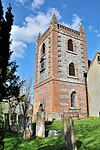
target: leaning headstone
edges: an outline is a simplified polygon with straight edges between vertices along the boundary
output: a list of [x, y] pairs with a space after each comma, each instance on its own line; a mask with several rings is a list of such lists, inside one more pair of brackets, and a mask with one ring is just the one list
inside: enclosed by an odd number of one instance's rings
[[11, 129], [13, 132], [17, 132], [18, 131], [17, 120], [17, 114], [13, 113], [11, 115]]
[[42, 111], [38, 112], [37, 111], [36, 118], [36, 136], [41, 137], [45, 137], [45, 113]]
[[24, 126], [25, 128], [24, 121], [24, 116], [25, 115], [22, 114], [18, 115], [18, 133], [23, 133], [24, 131]]
[[74, 128], [74, 123], [71, 117], [64, 116], [64, 133], [65, 141], [66, 145], [69, 150], [77, 150], [75, 137]]
[[24, 132], [24, 134], [23, 138], [26, 140], [30, 139], [30, 135], [31, 136], [29, 128], [26, 128]]

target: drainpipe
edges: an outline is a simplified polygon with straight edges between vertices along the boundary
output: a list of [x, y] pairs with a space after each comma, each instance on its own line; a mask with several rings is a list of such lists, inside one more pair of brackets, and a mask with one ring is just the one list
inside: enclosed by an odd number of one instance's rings
[[85, 81], [86, 93], [86, 98], [87, 110], [87, 117], [89, 117], [89, 105], [88, 98], [88, 94], [87, 81], [87, 72], [84, 73]]

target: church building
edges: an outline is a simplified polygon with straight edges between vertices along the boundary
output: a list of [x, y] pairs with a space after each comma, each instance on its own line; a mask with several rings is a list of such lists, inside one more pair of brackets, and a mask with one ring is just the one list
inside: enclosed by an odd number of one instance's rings
[[81, 24], [79, 31], [77, 31], [63, 25], [59, 24], [57, 20], [55, 15], [52, 15], [52, 20], [48, 29], [42, 35], [39, 33], [36, 45], [36, 57], [35, 64], [34, 85], [34, 114], [34, 118], [39, 108], [39, 106], [43, 106], [45, 112], [48, 117], [56, 118], [58, 117], [59, 118], [63, 112], [77, 112], [79, 113], [79, 117], [83, 117], [87, 116], [87, 99], [86, 82], [84, 74], [87, 71], [88, 67], [88, 61], [86, 45], [86, 40], [84, 30]]

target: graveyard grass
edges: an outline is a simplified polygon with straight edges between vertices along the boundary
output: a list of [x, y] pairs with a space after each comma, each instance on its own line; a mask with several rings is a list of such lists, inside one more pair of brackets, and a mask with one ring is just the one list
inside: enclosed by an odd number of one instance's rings
[[[5, 140], [4, 138], [5, 144], [5, 150], [62, 150], [66, 149], [63, 135], [55, 135], [50, 137], [40, 138], [34, 136], [29, 140], [24, 140], [21, 134], [11, 133], [13, 132], [6, 132], [5, 130]], [[100, 150], [100, 118], [93, 117], [91, 118], [76, 120], [74, 122], [75, 128], [75, 132], [77, 144], [78, 150]], [[51, 122], [46, 123], [46, 128], [50, 130], [63, 130], [63, 124], [61, 120], [57, 121]], [[33, 127], [35, 127], [35, 123], [33, 123]]]

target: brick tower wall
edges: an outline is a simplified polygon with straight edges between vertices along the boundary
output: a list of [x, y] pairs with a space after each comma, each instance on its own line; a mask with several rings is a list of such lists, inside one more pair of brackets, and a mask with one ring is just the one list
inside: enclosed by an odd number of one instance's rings
[[[59, 113], [61, 116], [61, 113], [66, 112], [70, 110], [74, 110], [71, 107], [71, 94], [74, 90], [75, 91], [77, 95], [77, 99], [76, 100], [77, 104], [76, 108], [80, 115], [80, 117], [82, 116], [86, 116], [87, 111], [86, 102], [86, 95], [85, 84], [84, 73], [87, 69], [87, 58], [86, 43], [84, 35], [85, 34], [78, 31], [77, 31], [70, 29], [55, 22], [56, 23], [52, 23], [48, 29], [42, 36], [38, 37], [36, 49], [36, 59], [35, 72], [34, 99], [34, 117], [37, 111], [38, 111], [39, 105], [41, 102], [44, 106], [45, 111], [47, 114], [54, 113]], [[45, 69], [41, 74], [40, 71], [41, 51], [41, 48], [43, 43], [45, 43], [45, 49], [46, 51], [43, 57], [45, 60]], [[73, 62], [75, 66], [75, 76], [69, 76], [69, 65], [72, 61]], [[68, 48], [68, 43], [67, 43], [70, 38], [73, 42], [73, 51], [69, 51]]]

